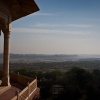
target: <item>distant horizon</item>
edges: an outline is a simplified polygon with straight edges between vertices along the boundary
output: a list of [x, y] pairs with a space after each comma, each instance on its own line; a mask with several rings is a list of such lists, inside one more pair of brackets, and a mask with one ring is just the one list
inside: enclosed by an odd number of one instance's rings
[[[42, 54], [38, 53], [40, 54], [36, 53], [9, 53], [12, 54], [18, 55], [16, 54], [21, 55], [100, 55], [100, 54], [44, 54], [40, 53]], [[4, 54], [2, 53], [0, 53], [0, 54]]]

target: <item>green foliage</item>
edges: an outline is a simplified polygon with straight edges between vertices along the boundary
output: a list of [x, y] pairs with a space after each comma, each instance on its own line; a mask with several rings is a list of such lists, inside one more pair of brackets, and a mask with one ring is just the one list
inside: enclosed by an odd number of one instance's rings
[[95, 84], [99, 86], [100, 84], [100, 70], [99, 69], [95, 69], [94, 71], [93, 69], [93, 73], [95, 80]]
[[57, 76], [63, 75], [62, 74], [62, 72], [61, 71], [57, 69], [57, 70], [52, 71], [51, 74]]
[[62, 92], [57, 96], [55, 100], [100, 100], [100, 70], [97, 70], [97, 69], [92, 72], [90, 72], [86, 70], [79, 67], [75, 67], [71, 68], [68, 72], [62, 72], [62, 71], [57, 69], [50, 72], [45, 72], [45, 73], [39, 70], [40, 71], [36, 71], [30, 70], [26, 68], [22, 68], [15, 71], [17, 73], [19, 72], [20, 74], [32, 77], [37, 76], [38, 82], [38, 86], [40, 87], [41, 93], [41, 100], [47, 100], [51, 98], [51, 100], [53, 100], [52, 97], [52, 86], [56, 84], [62, 85], [64, 88], [63, 92]]
[[28, 71], [26, 68], [23, 68], [16, 70], [15, 73], [19, 73], [23, 75], [26, 75]]
[[38, 79], [39, 80], [43, 78], [43, 73], [41, 71], [37, 71], [39, 72], [36, 72], [36, 75]]
[[[73, 67], [68, 73], [67, 77], [67, 81], [69, 85], [74, 85], [75, 87], [79, 87], [80, 89], [85, 89], [86, 85], [87, 85], [92, 82], [93, 82], [93, 75], [89, 72], [81, 68], [77, 67]], [[82, 90], [82, 91], [83, 91], [84, 90]]]

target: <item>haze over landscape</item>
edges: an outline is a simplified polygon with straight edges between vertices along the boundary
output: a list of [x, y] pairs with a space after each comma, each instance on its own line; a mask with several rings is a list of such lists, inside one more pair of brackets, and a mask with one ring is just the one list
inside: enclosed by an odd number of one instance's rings
[[[100, 7], [100, 0], [35, 0], [40, 9], [40, 11], [18, 20], [12, 23], [12, 28], [10, 42], [10, 51], [11, 53], [24, 54], [100, 54]], [[4, 52], [3, 51], [3, 32], [0, 37], [0, 53]]]

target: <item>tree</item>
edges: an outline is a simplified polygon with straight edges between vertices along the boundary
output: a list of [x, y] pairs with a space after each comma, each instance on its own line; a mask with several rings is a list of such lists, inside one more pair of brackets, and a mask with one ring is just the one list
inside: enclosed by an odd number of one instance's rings
[[66, 73], [65, 78], [66, 79], [65, 84], [64, 92], [61, 94], [63, 94], [63, 98], [64, 97], [68, 100], [78, 100], [79, 98], [83, 98], [81, 97], [85, 94], [87, 86], [91, 84], [93, 84], [94, 79], [93, 81], [93, 75], [89, 72], [81, 68], [77, 67], [73, 67], [71, 70]]
[[75, 87], [79, 87], [81, 90], [85, 89], [85, 88], [89, 83], [93, 82], [93, 75], [89, 72], [81, 68], [77, 67], [73, 67], [68, 73], [67, 75], [67, 79], [68, 83], [75, 86]]
[[95, 80], [96, 85], [100, 86], [100, 70], [99, 69], [95, 69], [94, 71], [93, 69], [93, 73]]

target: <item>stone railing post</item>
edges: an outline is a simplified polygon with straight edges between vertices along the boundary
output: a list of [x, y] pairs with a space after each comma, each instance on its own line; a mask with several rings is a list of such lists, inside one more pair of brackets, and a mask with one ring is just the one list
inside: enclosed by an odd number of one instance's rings
[[19, 75], [19, 71], [17, 74]]
[[30, 86], [28, 81], [28, 99], [30, 95]]
[[16, 91], [17, 96], [17, 100], [19, 100], [19, 91]]

